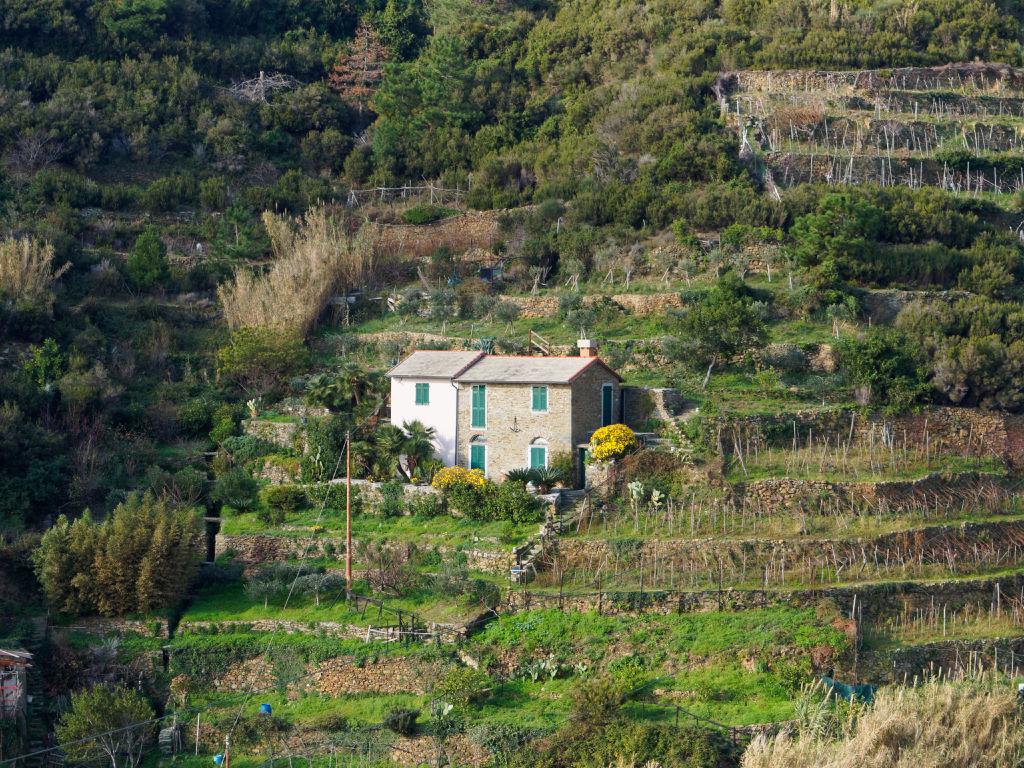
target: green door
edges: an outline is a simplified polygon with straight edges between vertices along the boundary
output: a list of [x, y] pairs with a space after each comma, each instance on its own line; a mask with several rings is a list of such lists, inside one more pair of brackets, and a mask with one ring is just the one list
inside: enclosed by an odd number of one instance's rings
[[540, 446], [531, 446], [530, 451], [530, 469], [543, 469], [547, 467], [547, 451], [546, 447]]
[[481, 444], [470, 444], [470, 469], [478, 469], [486, 474], [486, 446]]
[[607, 426], [613, 423], [613, 388], [609, 385], [605, 385], [602, 389], [602, 426]]

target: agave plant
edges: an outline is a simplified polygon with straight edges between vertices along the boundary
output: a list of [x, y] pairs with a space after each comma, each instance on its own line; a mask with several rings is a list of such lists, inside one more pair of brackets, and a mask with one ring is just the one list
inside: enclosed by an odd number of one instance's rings
[[548, 493], [553, 487], [559, 483], [564, 482], [565, 478], [564, 474], [561, 470], [551, 467], [545, 467], [532, 469], [532, 476], [531, 480], [541, 493]]
[[520, 484], [524, 486], [533, 480], [533, 470], [526, 468], [518, 468], [507, 471], [505, 475], [505, 481], [507, 482]]

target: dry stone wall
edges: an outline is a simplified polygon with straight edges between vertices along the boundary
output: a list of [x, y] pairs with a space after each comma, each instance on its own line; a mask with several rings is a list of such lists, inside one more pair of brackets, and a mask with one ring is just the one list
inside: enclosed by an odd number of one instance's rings
[[927, 566], [952, 567], [959, 573], [971, 573], [980, 568], [1006, 567], [1019, 562], [1024, 553], [1024, 524], [1014, 521], [924, 527], [907, 531], [899, 531], [876, 537], [833, 540], [808, 537], [796, 539], [693, 539], [645, 540], [641, 539], [595, 540], [561, 539], [558, 544], [559, 563], [563, 570], [583, 570], [590, 573], [600, 566], [610, 576], [619, 571], [635, 570], [644, 562], [646, 572], [656, 563], [663, 581], [669, 581], [669, 573], [676, 574], [679, 582], [686, 583], [685, 573], [697, 572], [704, 578], [724, 570], [724, 584], [754, 578], [769, 568], [777, 584], [787, 574], [801, 584], [814, 585], [813, 571], [820, 576], [824, 568], [841, 571], [845, 580], [861, 574], [894, 574]]
[[866, 439], [873, 433], [880, 442], [884, 432], [902, 444], [923, 449], [927, 442], [933, 454], [946, 453], [961, 455], [997, 457], [1012, 467], [1024, 466], [1024, 415], [957, 407], [933, 406], [914, 414], [893, 418], [877, 413], [866, 418], [857, 412], [841, 409], [799, 411], [773, 416], [727, 417], [703, 419], [703, 428], [712, 446], [716, 445], [716, 434], [721, 430], [724, 448], [729, 449], [734, 428], [739, 430], [744, 440], [756, 438], [781, 448], [789, 447], [792, 443], [795, 425], [798, 441], [805, 442], [810, 431], [816, 435], [829, 434], [845, 442], [850, 437], [851, 427], [855, 438]]
[[688, 407], [680, 389], [630, 386], [621, 387], [624, 404], [624, 423], [635, 430], [644, 431], [650, 418], [668, 422], [681, 414]]
[[298, 422], [280, 422], [257, 419], [251, 419], [243, 421], [243, 431], [247, 434], [281, 446], [290, 450], [294, 444], [294, 437], [300, 425]]
[[809, 70], [740, 71], [725, 73], [719, 77], [719, 83], [729, 90], [777, 92], [800, 91], [835, 92], [839, 90], [860, 89], [872, 91], [889, 89], [940, 90], [961, 90], [965, 87], [996, 92], [1024, 89], [1024, 73], [1005, 64], [976, 62], [948, 64], [944, 66], [923, 68], [911, 67], [888, 70], [867, 70], [835, 71]]
[[[576, 593], [561, 600], [562, 611], [583, 613], [599, 609], [605, 615], [632, 615], [640, 611], [660, 615], [694, 612], [741, 611], [772, 607], [808, 608], [830, 599], [842, 613], [847, 614], [856, 606], [859, 619], [870, 622], [902, 612], [925, 611], [944, 606], [951, 612], [969, 606], [987, 607], [994, 599], [998, 585], [1003, 600], [1019, 597], [1024, 589], [1024, 573], [996, 579], [970, 579], [941, 582], [892, 582], [798, 590], [784, 589], [735, 589], [730, 587], [706, 590], [620, 590], [610, 589], [602, 592]], [[559, 607], [558, 595], [537, 595], [526, 591], [526, 609], [537, 610]], [[522, 610], [525, 603], [522, 591], [509, 593], [509, 609]]]
[[[636, 315], [664, 314], [674, 309], [682, 308], [682, 300], [679, 293], [655, 293], [649, 294], [629, 293], [625, 294], [599, 295], [589, 294], [582, 297], [583, 305], [610, 304], [626, 313]], [[548, 295], [526, 296], [502, 295], [501, 299], [515, 304], [525, 311], [537, 314], [554, 315], [559, 312], [559, 300], [557, 296]]]
[[976, 498], [985, 493], [994, 499], [1005, 494], [1001, 476], [978, 473], [966, 473], [948, 476], [933, 473], [917, 480], [877, 482], [837, 482], [784, 478], [771, 478], [732, 485], [737, 497], [755, 506], [772, 510], [794, 508], [822, 498], [881, 506], [891, 511], [910, 506], [946, 504], [955, 499]]
[[[218, 534], [215, 538], [215, 556], [219, 557], [230, 551], [237, 562], [252, 565], [262, 563], [285, 562], [306, 552], [312, 557], [326, 556], [325, 547], [331, 543], [336, 557], [345, 557], [345, 538], [328, 536], [289, 536], [253, 534]], [[478, 549], [461, 549], [467, 557], [469, 570], [507, 576], [511, 563], [511, 553]], [[439, 545], [437, 549], [442, 555], [456, 551], [454, 547]], [[405, 545], [398, 542], [389, 542], [389, 546], [400, 547]], [[354, 546], [358, 546], [358, 540], [354, 538]]]
[[168, 638], [168, 621], [160, 616], [145, 620], [118, 618], [94, 617], [77, 618], [74, 624], [62, 627], [52, 626], [51, 629], [69, 629], [96, 636], [103, 637], [112, 634], [120, 634], [131, 632], [146, 636], [161, 638]]

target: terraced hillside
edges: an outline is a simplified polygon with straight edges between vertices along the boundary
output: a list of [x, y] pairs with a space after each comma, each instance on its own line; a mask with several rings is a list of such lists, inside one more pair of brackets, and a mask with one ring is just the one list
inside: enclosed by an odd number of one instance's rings
[[769, 181], [784, 189], [802, 183], [844, 184], [881, 186], [938, 187], [955, 194], [1000, 195], [1017, 193], [1024, 185], [1024, 72], [1003, 65], [959, 64], [942, 67], [855, 71], [740, 71], [723, 74], [718, 82], [722, 110], [738, 134], [743, 151], [757, 157]]

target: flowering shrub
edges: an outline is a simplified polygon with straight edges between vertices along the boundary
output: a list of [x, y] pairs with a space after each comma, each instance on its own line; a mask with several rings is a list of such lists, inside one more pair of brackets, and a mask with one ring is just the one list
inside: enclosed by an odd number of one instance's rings
[[496, 484], [487, 480], [479, 469], [470, 470], [456, 466], [440, 469], [435, 475], [431, 485], [442, 492], [446, 507], [455, 514], [479, 521], [508, 520], [515, 522], [536, 522], [540, 517], [539, 505], [536, 499], [520, 485], [513, 483]]
[[589, 458], [601, 462], [613, 460], [622, 456], [629, 451], [637, 447], [638, 443], [634, 433], [630, 428], [622, 424], [612, 424], [599, 429], [593, 434], [588, 451]]
[[434, 476], [431, 485], [443, 492], [460, 487], [480, 489], [484, 488], [487, 482], [482, 471], [478, 469], [471, 470], [458, 466], [452, 466], [438, 470]]
[[317, 535], [321, 534], [325, 532], [325, 527], [321, 525], [314, 525], [311, 530], [313, 535]]

